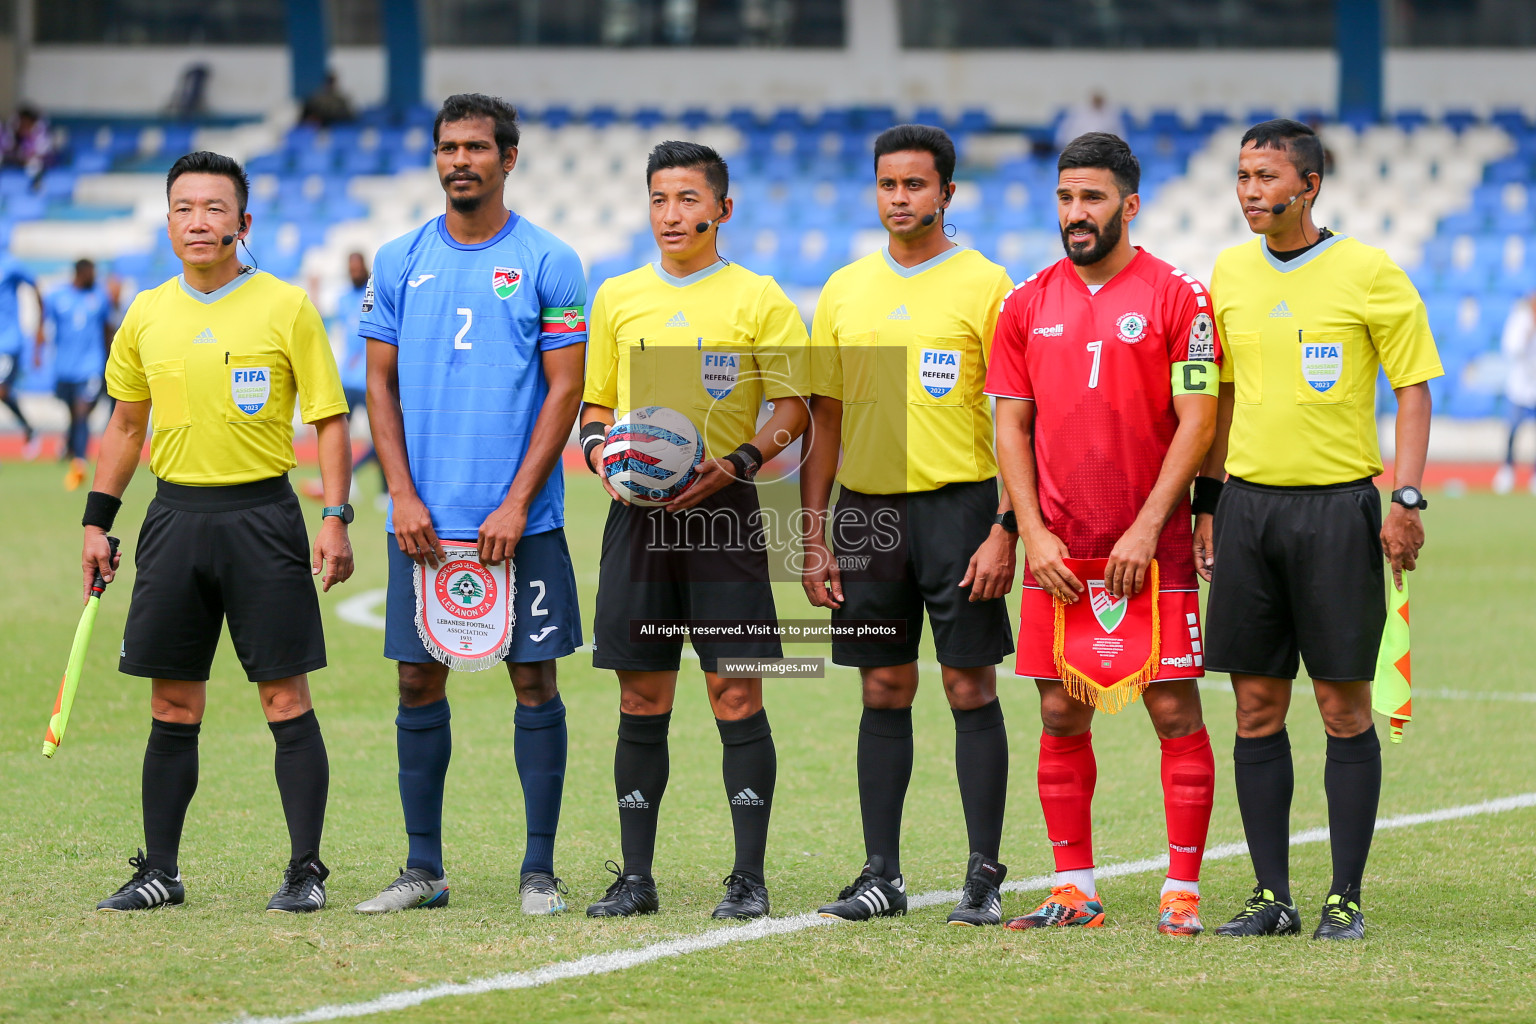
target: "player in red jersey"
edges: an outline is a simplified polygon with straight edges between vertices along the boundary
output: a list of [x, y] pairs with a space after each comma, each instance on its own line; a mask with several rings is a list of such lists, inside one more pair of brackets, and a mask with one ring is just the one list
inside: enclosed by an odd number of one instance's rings
[[[997, 399], [997, 452], [1027, 551], [1016, 672], [1038, 681], [1043, 726], [1038, 772], [1039, 791], [1057, 872], [1051, 896], [1034, 912], [1007, 922], [1010, 929], [1103, 923], [1093, 872], [1091, 805], [1096, 776], [1090, 729], [1096, 701], [1113, 710], [1141, 692], [1160, 741], [1170, 866], [1162, 897], [1158, 930], [1172, 934], [1198, 934], [1198, 877], [1213, 799], [1214, 763], [1195, 680], [1203, 674], [1189, 489], [1215, 432], [1218, 348], [1206, 290], [1190, 276], [1132, 245], [1126, 229], [1139, 211], [1139, 163], [1125, 142], [1110, 133], [1088, 133], [1070, 144], [1059, 157], [1058, 216], [1067, 257], [1029, 278], [1004, 301], [985, 390]], [[1154, 646], [1142, 680], [1107, 703], [1095, 688], [1081, 700], [1070, 694], [1057, 667], [1055, 600], [1070, 605], [1103, 589], [1098, 601], [1109, 608], [1150, 585], [1154, 557], [1159, 571], [1160, 650]], [[1081, 581], [1063, 563], [1066, 558], [1108, 558], [1103, 580]]]

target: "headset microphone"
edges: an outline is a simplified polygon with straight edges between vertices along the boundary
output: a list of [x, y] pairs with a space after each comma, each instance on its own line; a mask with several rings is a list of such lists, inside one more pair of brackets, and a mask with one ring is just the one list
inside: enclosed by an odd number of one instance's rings
[[1310, 186], [1300, 193], [1293, 195], [1284, 203], [1276, 204], [1270, 208], [1270, 212], [1274, 215], [1279, 215], [1285, 212], [1288, 208], [1299, 200], [1305, 197], [1311, 190]]
[[226, 246], [232, 245], [237, 240], [237, 236], [233, 234], [225, 234], [221, 240], [221, 245]]
[[709, 229], [716, 221], [706, 220], [696, 225], [696, 231], [701, 234], [707, 232]]

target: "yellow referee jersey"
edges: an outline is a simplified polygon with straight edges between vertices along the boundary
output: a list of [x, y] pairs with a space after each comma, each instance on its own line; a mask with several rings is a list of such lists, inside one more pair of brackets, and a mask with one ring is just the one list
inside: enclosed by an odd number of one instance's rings
[[842, 268], [829, 279], [820, 297], [812, 327], [815, 393], [842, 400], [842, 461], [837, 481], [856, 492], [882, 494], [930, 491], [950, 483], [980, 481], [996, 476], [991, 407], [984, 390], [987, 361], [1001, 304], [1013, 286], [1005, 270], [975, 251], [957, 247], [912, 268], [900, 266], [884, 249]]
[[755, 436], [762, 401], [809, 394], [809, 339], [799, 311], [773, 279], [723, 261], [683, 278], [673, 277], [655, 263], [603, 282], [596, 294], [588, 322], [584, 401], [614, 409], [621, 416], [633, 408], [662, 405], [686, 414], [703, 433], [708, 457], [723, 457]]
[[276, 477], [296, 466], [292, 443], [292, 421], [296, 392], [305, 423], [348, 411], [324, 324], [303, 290], [260, 271], [247, 271], [213, 293], [197, 292], [181, 276], [135, 296], [113, 340], [105, 376], [108, 393], [120, 401], [150, 401], [153, 429], [151, 470], [158, 478], [185, 485], [229, 485]]
[[1377, 367], [1381, 367], [1395, 389], [1444, 375], [1422, 301], [1407, 275], [1382, 250], [1336, 234], [1290, 262], [1276, 260], [1262, 237], [1220, 253], [1210, 283], [1213, 308], [1227, 357], [1221, 365], [1221, 380], [1235, 384], [1235, 401], [1226, 466], [1228, 473], [1252, 482], [1274, 486], [1317, 486], [1371, 477], [1383, 472], [1375, 415]]

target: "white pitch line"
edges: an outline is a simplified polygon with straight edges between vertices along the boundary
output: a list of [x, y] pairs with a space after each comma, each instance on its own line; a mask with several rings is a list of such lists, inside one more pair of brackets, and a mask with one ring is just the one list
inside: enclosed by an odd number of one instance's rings
[[[460, 983], [445, 983], [424, 988], [392, 993], [368, 1001], [324, 1006], [296, 1015], [262, 1017], [240, 1016], [230, 1024], [306, 1024], [368, 1016], [410, 1008], [437, 999], [536, 987], [562, 980], [618, 972], [658, 960], [832, 924], [831, 920], [810, 913], [781, 918], [765, 919], [741, 926], [727, 926], [701, 934], [670, 939], [640, 948], [587, 956], [526, 971], [504, 973]], [[1377, 819], [1376, 831], [1382, 831], [1536, 807], [1536, 792], [1432, 811]], [[1100, 880], [1162, 870], [1168, 865], [1168, 856], [1160, 856], [1102, 866], [1094, 870]], [[959, 890], [930, 892], [909, 897], [909, 908], [918, 909], [959, 900]], [[1206, 862], [1237, 857], [1247, 852], [1247, 844], [1239, 842], [1210, 847], [1203, 854]], [[1043, 890], [1050, 886], [1053, 876], [1043, 875], [1004, 883], [1007, 891]], [[1289, 839], [1292, 846], [1321, 842], [1329, 837], [1325, 826], [1296, 833]]]
[[348, 623], [362, 627], [383, 631], [386, 627], [385, 617], [377, 611], [378, 606], [387, 598], [387, 589], [378, 588], [359, 592], [339, 603], [335, 609], [337, 617]]

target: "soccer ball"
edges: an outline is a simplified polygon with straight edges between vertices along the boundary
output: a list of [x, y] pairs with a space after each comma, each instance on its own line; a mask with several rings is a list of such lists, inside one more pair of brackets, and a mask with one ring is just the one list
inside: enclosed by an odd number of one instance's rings
[[697, 428], [687, 416], [668, 407], [652, 406], [632, 410], [608, 431], [603, 452], [603, 472], [613, 488], [634, 504], [646, 506], [663, 506], [689, 486], [695, 478], [695, 468], [704, 458], [704, 441]]

